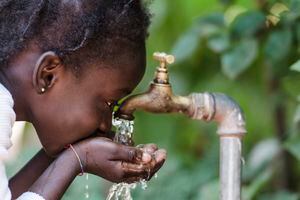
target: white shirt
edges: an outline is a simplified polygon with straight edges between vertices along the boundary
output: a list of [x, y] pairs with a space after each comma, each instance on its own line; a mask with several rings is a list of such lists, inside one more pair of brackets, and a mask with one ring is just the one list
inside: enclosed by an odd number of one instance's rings
[[[5, 169], [5, 166], [3, 162], [5, 158], [6, 158], [8, 154], [8, 150], [12, 145], [11, 139], [12, 129], [14, 123], [16, 119], [16, 115], [13, 109], [14, 103], [12, 96], [8, 90], [1, 84], [0, 85], [0, 199], [3, 200], [11, 200], [11, 192], [8, 186], [8, 180]], [[45, 200], [44, 198], [37, 194], [32, 192], [27, 192], [23, 194], [16, 200]]]

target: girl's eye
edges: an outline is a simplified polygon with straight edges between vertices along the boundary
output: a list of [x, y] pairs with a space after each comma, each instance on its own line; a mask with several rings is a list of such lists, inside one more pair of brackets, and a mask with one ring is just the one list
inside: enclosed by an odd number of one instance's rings
[[105, 103], [109, 106], [107, 107], [113, 108], [118, 105], [118, 102], [116, 101], [111, 101], [113, 102], [108, 101]]

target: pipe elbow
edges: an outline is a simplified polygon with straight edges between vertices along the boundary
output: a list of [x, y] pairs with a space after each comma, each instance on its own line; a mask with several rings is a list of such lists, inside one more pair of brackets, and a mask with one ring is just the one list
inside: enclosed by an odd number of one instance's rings
[[214, 99], [215, 103], [215, 111], [214, 120], [218, 122], [219, 125], [218, 130], [218, 134], [227, 136], [234, 135], [239, 135], [243, 136], [246, 132], [244, 115], [242, 110], [238, 104], [231, 98], [223, 94], [219, 93], [215, 93], [211, 94]]
[[191, 118], [203, 120], [208, 121], [216, 121], [218, 124], [218, 129], [217, 134], [225, 136], [237, 136], [242, 137], [246, 133], [245, 122], [242, 110], [238, 104], [231, 98], [223, 94], [219, 93], [195, 93], [190, 96], [192, 100], [191, 110], [190, 108], [189, 113]]

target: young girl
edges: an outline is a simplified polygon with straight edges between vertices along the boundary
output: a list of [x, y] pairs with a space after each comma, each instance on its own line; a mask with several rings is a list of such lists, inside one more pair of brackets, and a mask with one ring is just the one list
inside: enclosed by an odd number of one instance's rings
[[[149, 23], [149, 16], [139, 0], [0, 0], [0, 138], [0, 199], [8, 200], [17, 198], [21, 200], [30, 199], [59, 199], [76, 176], [80, 173], [92, 173], [114, 182], [132, 182], [145, 178], [151, 177], [162, 165], [166, 157], [165, 151], [153, 145], [145, 145], [143, 149], [119, 145], [114, 143], [108, 138], [111, 127], [112, 111], [116, 102], [130, 93], [140, 81], [144, 73], [145, 67], [145, 40]], [[43, 148], [35, 157], [8, 182], [3, 164], [3, 160], [11, 144], [10, 140], [11, 128], [15, 120], [27, 121], [33, 124], [37, 132]]]

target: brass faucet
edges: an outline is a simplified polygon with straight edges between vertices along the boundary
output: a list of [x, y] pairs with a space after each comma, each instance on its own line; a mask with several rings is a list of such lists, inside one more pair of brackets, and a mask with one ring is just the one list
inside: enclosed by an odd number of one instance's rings
[[190, 98], [186, 97], [178, 96], [174, 95], [172, 89], [171, 85], [169, 82], [168, 65], [174, 63], [175, 59], [174, 56], [156, 52], [153, 56], [155, 60], [159, 61], [160, 63], [156, 70], [154, 78], [150, 85], [149, 90], [145, 93], [132, 96], [126, 99], [121, 105], [119, 109], [115, 114], [115, 117], [118, 117], [129, 120], [134, 120], [133, 112], [137, 109], [143, 110], [148, 112], [157, 113], [171, 113], [175, 112], [180, 113], [184, 113], [188, 110], [190, 103]]
[[115, 113], [115, 117], [122, 118], [128, 120], [134, 120], [133, 112], [137, 109], [155, 113], [174, 113], [172, 112], [182, 113], [193, 119], [208, 121], [216, 121], [218, 124], [218, 128], [217, 132], [220, 138], [220, 200], [241, 200], [241, 166], [242, 138], [246, 132], [244, 116], [242, 111], [238, 104], [232, 99], [226, 95], [219, 93], [193, 93], [187, 96], [177, 96], [173, 94], [171, 86], [169, 82], [168, 68], [168, 64], [172, 64], [175, 60], [174, 56], [163, 53], [154, 53], [154, 58], [160, 62], [159, 66], [157, 67], [154, 80], [151, 82], [149, 90], [145, 93], [132, 96], [126, 99]]

